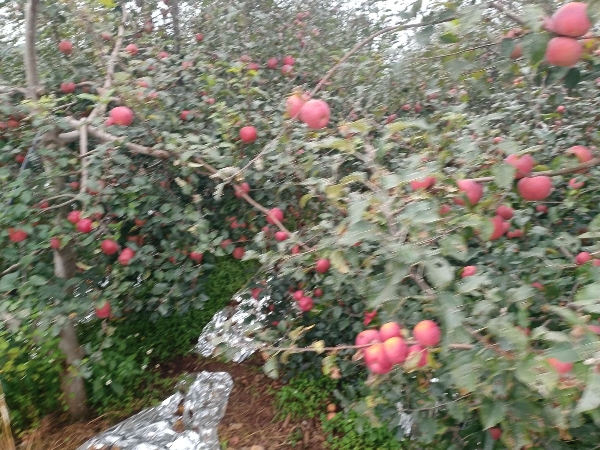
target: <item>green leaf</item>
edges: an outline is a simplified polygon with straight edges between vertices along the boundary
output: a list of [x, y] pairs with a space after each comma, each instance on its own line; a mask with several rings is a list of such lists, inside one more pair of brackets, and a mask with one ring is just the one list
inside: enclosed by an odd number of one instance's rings
[[442, 35], [440, 37], [441, 42], [448, 44], [451, 43], [455, 43], [459, 42], [459, 37], [452, 33], [448, 32], [449, 33], [445, 33]]
[[366, 180], [367, 179], [367, 175], [365, 173], [361, 172], [354, 172], [342, 178], [339, 182], [340, 185], [346, 185], [355, 182], [361, 182]]
[[516, 172], [516, 168], [509, 164], [503, 162], [495, 165], [492, 169], [492, 173], [494, 176], [494, 181], [499, 188], [503, 189], [507, 189], [511, 187], [513, 183]]
[[114, 0], [99, 0], [100, 3], [104, 6], [111, 9], [116, 7], [117, 5]]
[[32, 275], [29, 279], [28, 281], [34, 285], [37, 286], [43, 286], [47, 284], [48, 282], [49, 281], [45, 278], [38, 275]]
[[548, 42], [550, 38], [548, 34], [544, 33], [532, 33], [523, 37], [522, 42], [524, 55], [528, 58], [531, 63], [536, 64], [540, 63], [544, 58], [545, 53]]
[[305, 208], [307, 204], [313, 196], [313, 195], [309, 193], [304, 195], [303, 195], [299, 203], [301, 208]]
[[437, 288], [443, 288], [452, 282], [454, 278], [454, 272], [452, 267], [445, 258], [435, 257], [426, 260], [424, 263], [426, 278]]
[[596, 409], [600, 407], [600, 375], [593, 368], [589, 370], [589, 374], [586, 383], [586, 388], [575, 409], [575, 412], [579, 413]]
[[274, 379], [278, 379], [279, 377], [279, 366], [277, 358], [274, 355], [267, 360], [263, 366], [263, 371], [269, 378]]
[[468, 247], [463, 237], [459, 235], [448, 235], [440, 240], [440, 246], [442, 255], [450, 257], [463, 262], [468, 259]]
[[493, 427], [503, 421], [506, 415], [507, 410], [507, 406], [504, 402], [498, 401], [484, 401], [481, 405], [479, 411], [480, 416], [483, 429], [487, 429]]
[[571, 89], [575, 88], [580, 81], [581, 79], [581, 74], [579, 69], [574, 67], [575, 68], [571, 68], [565, 77], [564, 82], [565, 86], [567, 89]]
[[317, 144], [317, 148], [329, 148], [341, 150], [350, 153], [354, 153], [355, 147], [353, 141], [344, 139], [330, 137], [323, 140]]
[[18, 272], [14, 272], [6, 275], [0, 279], [0, 292], [8, 292], [16, 288], [17, 288], [17, 286], [16, 279], [17, 281], [19, 275]]

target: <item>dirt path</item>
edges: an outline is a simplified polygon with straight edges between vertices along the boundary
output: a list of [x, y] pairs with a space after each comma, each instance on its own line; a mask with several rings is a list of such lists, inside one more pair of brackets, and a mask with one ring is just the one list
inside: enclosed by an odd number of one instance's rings
[[[190, 356], [175, 361], [161, 369], [161, 374], [165, 377], [175, 377], [181, 374], [203, 371], [225, 371], [231, 374], [234, 384], [229, 400], [226, 414], [219, 427], [219, 437], [228, 450], [272, 450], [303, 449], [318, 450], [322, 448], [324, 439], [319, 426], [311, 421], [293, 422], [286, 418], [282, 420], [275, 418], [274, 397], [269, 391], [280, 387], [282, 383], [270, 379], [263, 374], [261, 368], [262, 362], [258, 359], [252, 359], [241, 364], [219, 362]], [[50, 418], [44, 420], [41, 426], [29, 439], [24, 441], [19, 448], [25, 450], [75, 450], [87, 440], [123, 419], [109, 421], [103, 416], [90, 421], [66, 425], [61, 425], [56, 419]]]

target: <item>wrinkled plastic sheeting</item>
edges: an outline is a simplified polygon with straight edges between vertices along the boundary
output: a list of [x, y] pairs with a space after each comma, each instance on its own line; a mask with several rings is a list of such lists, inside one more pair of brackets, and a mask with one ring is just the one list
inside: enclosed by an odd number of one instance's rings
[[227, 307], [215, 314], [212, 319], [203, 329], [196, 346], [196, 351], [205, 357], [212, 356], [218, 345], [226, 346], [228, 359], [237, 363], [241, 362], [252, 355], [262, 345], [247, 336], [252, 332], [263, 329], [266, 316], [262, 311], [268, 300], [268, 295], [264, 298], [259, 300], [252, 298], [237, 298], [239, 304], [233, 307]]
[[158, 406], [146, 409], [95, 437], [78, 448], [79, 450], [220, 450], [217, 428], [225, 413], [229, 395], [233, 386], [233, 381], [230, 375], [224, 372], [201, 372], [192, 382], [182, 382], [178, 385], [179, 391], [165, 400]]

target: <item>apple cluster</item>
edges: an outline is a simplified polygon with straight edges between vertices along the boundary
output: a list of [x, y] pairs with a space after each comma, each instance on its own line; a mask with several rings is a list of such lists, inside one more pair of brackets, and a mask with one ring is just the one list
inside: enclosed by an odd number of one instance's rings
[[582, 58], [584, 51], [584, 44], [578, 39], [584, 36], [591, 29], [592, 25], [587, 9], [588, 5], [582, 2], [572, 2], [564, 5], [557, 10], [552, 17], [545, 20], [545, 28], [557, 35], [548, 42], [545, 57], [546, 61], [550, 64], [563, 67], [569, 67], [574, 65]]

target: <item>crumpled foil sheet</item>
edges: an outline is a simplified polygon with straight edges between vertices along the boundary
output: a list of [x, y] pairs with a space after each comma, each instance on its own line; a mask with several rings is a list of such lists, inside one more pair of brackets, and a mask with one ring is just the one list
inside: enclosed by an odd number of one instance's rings
[[205, 357], [212, 356], [217, 346], [221, 344], [226, 346], [229, 351], [227, 355], [228, 359], [237, 363], [242, 362], [260, 348], [261, 344], [248, 337], [248, 333], [263, 329], [266, 316], [262, 311], [264, 307], [268, 302], [268, 295], [261, 299], [237, 297], [239, 304], [234, 307], [227, 307], [215, 314], [210, 322], [206, 325], [201, 334], [195, 349], [200, 354]]
[[179, 391], [165, 400], [158, 406], [146, 409], [95, 437], [78, 448], [80, 450], [220, 450], [217, 428], [225, 413], [229, 396], [233, 386], [233, 380], [227, 372], [202, 372], [192, 381], [182, 381], [178, 386]]

